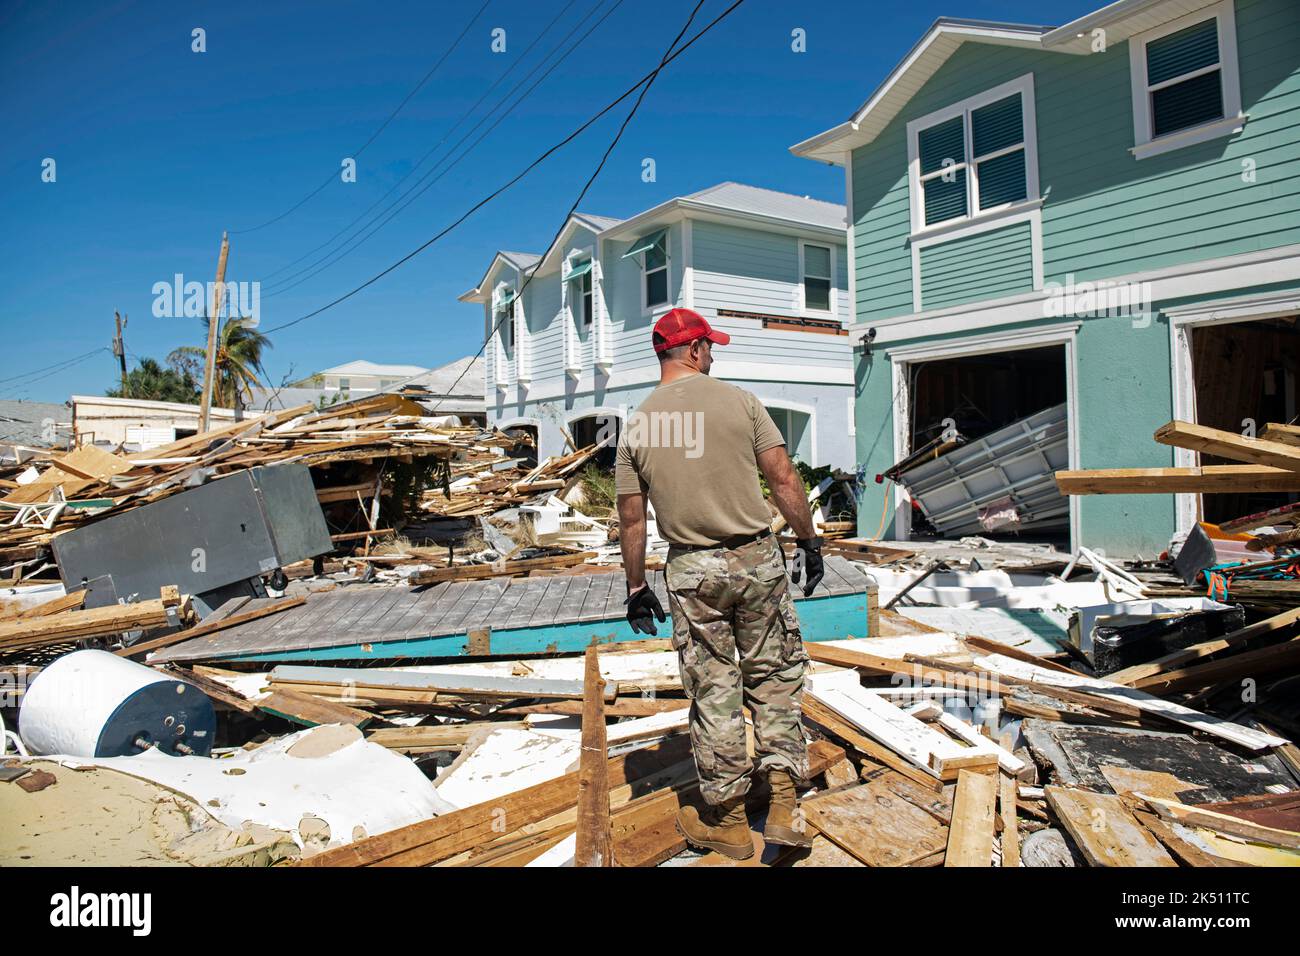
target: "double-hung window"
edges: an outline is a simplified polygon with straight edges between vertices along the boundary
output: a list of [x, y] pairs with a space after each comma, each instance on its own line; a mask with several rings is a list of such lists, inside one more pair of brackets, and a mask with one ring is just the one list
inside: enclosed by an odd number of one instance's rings
[[667, 229], [660, 229], [637, 240], [622, 258], [641, 257], [642, 271], [642, 295], [643, 311], [648, 311], [669, 304], [669, 285], [667, 241]]
[[805, 311], [831, 312], [831, 292], [832, 284], [831, 261], [832, 248], [805, 242], [802, 246], [803, 276], [803, 305]]
[[983, 217], [1038, 197], [1032, 74], [908, 123], [913, 232]]
[[589, 258], [570, 261], [567, 265], [563, 280], [570, 283], [570, 301], [575, 303], [574, 312], [576, 323], [582, 328], [589, 327], [593, 320], [593, 292], [592, 275], [593, 261]]
[[501, 292], [496, 314], [496, 326], [500, 333], [502, 345], [508, 353], [514, 348], [514, 337], [515, 333], [513, 317], [515, 292], [505, 287]]
[[1223, 0], [1208, 10], [1187, 16], [1130, 39], [1130, 67], [1133, 86], [1134, 154], [1138, 159], [1240, 131], [1243, 123], [1236, 55], [1235, 19], [1232, 0]]

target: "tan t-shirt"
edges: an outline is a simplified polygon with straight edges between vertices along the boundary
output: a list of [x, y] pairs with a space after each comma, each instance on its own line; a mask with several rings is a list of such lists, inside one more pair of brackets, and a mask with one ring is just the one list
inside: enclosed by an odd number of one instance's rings
[[710, 546], [732, 537], [757, 533], [770, 525], [771, 517], [759, 484], [756, 455], [785, 441], [760, 401], [750, 392], [700, 373], [659, 386], [624, 423], [617, 451], [616, 490], [618, 494], [647, 493], [656, 515], [659, 533], [672, 543], [694, 546]]

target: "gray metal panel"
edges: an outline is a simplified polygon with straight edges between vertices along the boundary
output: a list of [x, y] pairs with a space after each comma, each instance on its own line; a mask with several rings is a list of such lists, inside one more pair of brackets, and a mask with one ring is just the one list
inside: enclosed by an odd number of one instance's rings
[[[291, 562], [331, 550], [328, 533], [305, 465], [288, 465], [240, 472], [61, 534], [53, 538], [53, 549], [63, 582], [70, 589], [81, 586], [82, 579], [110, 578], [113, 586], [92, 588], [86, 604], [90, 607], [105, 606], [134, 593], [144, 598], [156, 598], [161, 587], [174, 584], [185, 594], [199, 595], [237, 584]], [[278, 543], [271, 530], [272, 517], [283, 540]]]
[[323, 513], [317, 500], [309, 469], [299, 464], [253, 468], [254, 482], [262, 497], [268, 524], [280, 567], [329, 552], [333, 547]]

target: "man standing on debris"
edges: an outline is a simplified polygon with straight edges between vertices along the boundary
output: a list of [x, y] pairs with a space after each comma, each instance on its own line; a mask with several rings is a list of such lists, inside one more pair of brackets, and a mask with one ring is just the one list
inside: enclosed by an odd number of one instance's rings
[[769, 527], [771, 516], [758, 481], [761, 472], [781, 513], [798, 538], [791, 577], [810, 595], [823, 576], [823, 563], [804, 487], [787, 454], [781, 434], [755, 395], [710, 377], [712, 345], [727, 345], [729, 338], [692, 310], [675, 308], [655, 323], [652, 340], [660, 362], [660, 384], [625, 423], [618, 448], [616, 475], [621, 548], [628, 589], [628, 620], [638, 633], [657, 634], [654, 620], [665, 621], [662, 606], [644, 578], [647, 495], [661, 533], [670, 543], [665, 573], [682, 680], [691, 702], [690, 729], [705, 813], [688, 806], [678, 812], [677, 828], [691, 844], [743, 860], [754, 853], [744, 803], [754, 765], [748, 753], [744, 705], [752, 711], [758, 770], [767, 774], [772, 794], [764, 834], [767, 842], [793, 846], [811, 845], [796, 814], [796, 785], [808, 772], [800, 704], [806, 661], [798, 619], [789, 592], [783, 554]]

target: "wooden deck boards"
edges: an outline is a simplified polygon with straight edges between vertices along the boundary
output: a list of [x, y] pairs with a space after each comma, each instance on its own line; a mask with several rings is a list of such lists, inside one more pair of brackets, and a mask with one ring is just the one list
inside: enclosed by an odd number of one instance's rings
[[[309, 650], [457, 635], [472, 629], [510, 630], [623, 619], [626, 586], [618, 573], [448, 582], [417, 590], [381, 585], [350, 585], [311, 595], [306, 605], [159, 651], [153, 661], [181, 661], [295, 650]], [[826, 556], [827, 574], [814, 597], [864, 593], [868, 580], [855, 565], [839, 556]], [[264, 600], [234, 599], [214, 612], [214, 620], [259, 606]], [[663, 573], [657, 570], [646, 576], [666, 610], [669, 606]], [[795, 588], [796, 600], [803, 601], [801, 592]]]

